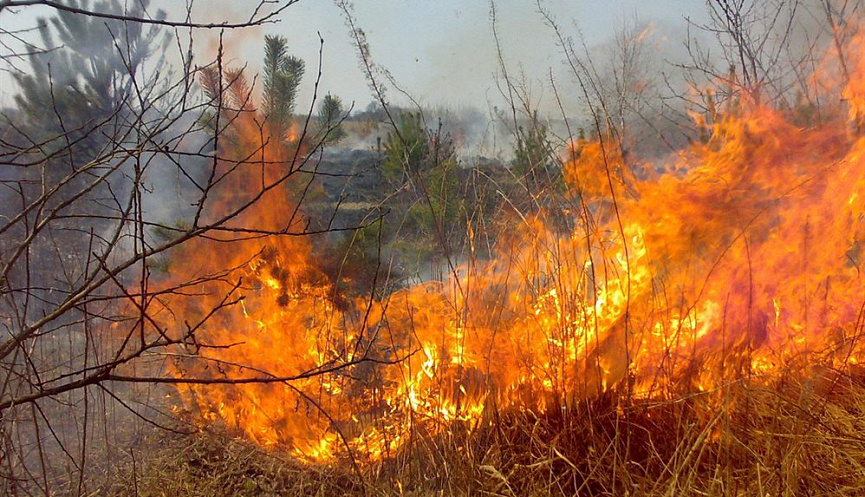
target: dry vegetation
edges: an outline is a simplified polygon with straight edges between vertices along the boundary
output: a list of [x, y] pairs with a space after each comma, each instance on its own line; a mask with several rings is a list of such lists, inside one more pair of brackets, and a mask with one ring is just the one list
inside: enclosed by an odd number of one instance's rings
[[113, 486], [104, 494], [152, 496], [268, 496], [335, 495], [428, 496], [533, 495], [730, 496], [851, 496], [865, 493], [865, 389], [862, 377], [853, 378], [825, 370], [776, 378], [768, 385], [755, 380], [729, 385], [720, 391], [665, 401], [634, 403], [630, 408], [616, 407], [616, 392], [577, 405], [574, 409], [538, 414], [528, 411], [490, 413], [476, 426], [457, 425], [444, 434], [428, 438], [419, 433], [416, 441], [389, 460], [367, 464], [355, 471], [347, 461], [323, 465], [302, 463], [208, 427], [192, 435], [156, 434], [128, 454]]
[[[139, 88], [139, 71], [125, 59], [112, 69], [118, 101], [101, 109], [98, 81], [70, 79], [69, 93], [55, 94], [52, 76], [20, 77], [23, 95], [0, 131], [2, 157], [18, 168], [0, 178], [6, 197], [0, 234], [0, 318], [0, 491], [10, 495], [280, 496], [784, 496], [865, 495], [865, 284], [861, 273], [865, 238], [864, 37], [856, 27], [861, 2], [748, 2], [709, 1], [712, 23], [700, 28], [717, 38], [722, 54], [717, 60], [690, 38], [680, 83], [646, 77], [647, 29], [619, 34], [608, 66], [578, 46], [538, 1], [538, 12], [555, 34], [578, 95], [564, 95], [550, 78], [561, 112], [557, 128], [539, 117], [525, 86], [516, 82], [499, 52], [500, 86], [506, 110], [496, 117], [512, 133], [514, 156], [507, 165], [460, 164], [454, 139], [418, 110], [399, 114], [384, 96], [392, 77], [375, 63], [350, 3], [339, 1], [378, 106], [379, 121], [347, 121], [338, 101], [320, 122], [297, 114], [295, 99], [305, 63], [289, 55], [286, 38], [267, 36], [263, 95], [252, 90], [254, 78], [229, 64], [222, 41], [214, 63], [186, 71], [164, 94], [155, 80]], [[374, 156], [377, 176], [355, 184], [321, 165], [322, 151], [340, 130], [360, 143], [387, 129]], [[177, 24], [191, 31], [209, 26], [145, 16], [110, 3], [110, 13], [58, 6], [70, 31], [79, 17], [158, 28]], [[436, 267], [415, 280], [395, 269], [413, 257]], [[573, 121], [560, 103], [566, 97], [582, 103], [586, 116]], [[268, 23], [264, 1], [238, 29]], [[169, 215], [152, 206], [173, 196]], [[498, 39], [495, 3], [491, 3], [492, 36]], [[0, 2], [1, 10], [30, 2]], [[348, 212], [352, 225], [335, 225]]]

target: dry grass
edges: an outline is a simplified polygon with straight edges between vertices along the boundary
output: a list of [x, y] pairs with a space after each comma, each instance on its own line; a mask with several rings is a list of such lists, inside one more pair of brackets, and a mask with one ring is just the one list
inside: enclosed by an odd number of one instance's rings
[[491, 413], [481, 427], [456, 426], [441, 437], [425, 437], [419, 430], [410, 446], [393, 459], [364, 465], [359, 473], [346, 463], [315, 467], [222, 434], [204, 431], [188, 436], [162, 434], [124, 463], [125, 471], [108, 494], [149, 496], [290, 496], [373, 495], [379, 496], [487, 495], [510, 496], [586, 495], [675, 496], [681, 495], [740, 496], [865, 495], [865, 386], [860, 379], [825, 370], [803, 379], [790, 376], [776, 378], [769, 384], [752, 380], [733, 383], [723, 391], [695, 394], [667, 401], [634, 401], [629, 408], [621, 397], [612, 394], [579, 404], [574, 408], [539, 415], [529, 412]]
[[266, 496], [296, 495], [311, 496], [325, 496], [358, 493], [362, 490], [351, 473], [337, 468], [312, 467], [242, 440], [208, 430], [204, 430], [192, 435], [182, 435], [166, 433], [147, 441], [124, 461], [123, 470], [114, 487], [103, 494], [108, 495], [134, 495], [143, 497]]

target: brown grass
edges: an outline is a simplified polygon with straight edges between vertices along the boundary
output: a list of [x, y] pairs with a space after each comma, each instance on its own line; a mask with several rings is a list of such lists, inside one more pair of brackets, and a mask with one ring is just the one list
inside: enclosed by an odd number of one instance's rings
[[712, 393], [697, 393], [671, 400], [631, 402], [614, 394], [578, 403], [576, 407], [540, 414], [529, 412], [494, 412], [479, 426], [456, 425], [444, 435], [427, 438], [419, 429], [411, 444], [392, 459], [360, 466], [359, 472], [346, 462], [325, 466], [309, 465], [209, 429], [190, 436], [161, 434], [129, 457], [111, 495], [165, 496], [319, 496], [342, 495], [406, 496], [524, 496], [580, 495], [595, 496], [740, 496], [865, 495], [865, 383], [847, 374], [816, 368], [805, 379], [788, 374], [769, 381], [741, 380]]

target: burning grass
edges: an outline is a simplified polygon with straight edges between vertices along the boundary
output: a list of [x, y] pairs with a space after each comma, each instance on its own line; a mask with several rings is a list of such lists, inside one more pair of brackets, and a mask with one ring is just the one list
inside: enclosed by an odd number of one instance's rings
[[[525, 216], [500, 237], [492, 258], [456, 267], [451, 279], [398, 289], [380, 299], [345, 296], [316, 266], [313, 246], [302, 236], [256, 235], [186, 246], [173, 278], [192, 282], [197, 274], [214, 274], [194, 292], [164, 298], [166, 330], [200, 326], [194, 351], [173, 364], [176, 376], [201, 378], [200, 382], [180, 386], [181, 398], [206, 421], [218, 420], [264, 446], [282, 448], [301, 458], [321, 462], [348, 458], [367, 462], [391, 458], [419, 433], [435, 438], [461, 424], [478, 425], [490, 410], [545, 412], [576, 407], [616, 389], [631, 402], [661, 402], [718, 390], [753, 377], [767, 378], [819, 364], [845, 372], [863, 359], [863, 283], [859, 256], [865, 231], [863, 147], [865, 143], [840, 122], [809, 129], [792, 124], [778, 111], [755, 104], [715, 120], [712, 136], [684, 151], [661, 173], [639, 175], [601, 141], [574, 143], [564, 164], [577, 215], [569, 232], [549, 227], [543, 212]], [[243, 226], [292, 228], [296, 209], [284, 189], [274, 189], [280, 169], [250, 164], [251, 172], [263, 178], [268, 202], [244, 212]], [[242, 201], [249, 173], [239, 172], [239, 183], [229, 183], [232, 202]], [[580, 178], [608, 178], [592, 187]]]
[[390, 459], [362, 465], [353, 470], [350, 464], [304, 464], [276, 452], [208, 429], [188, 437], [170, 436], [152, 442], [159, 450], [139, 449], [135, 469], [129, 460], [126, 475], [112, 492], [119, 495], [164, 496], [232, 495], [241, 496], [293, 495], [391, 495], [395, 496], [470, 495], [623, 495], [655, 497], [665, 495], [749, 496], [786, 495], [862, 495], [865, 489], [865, 377], [815, 367], [805, 376], [800, 373], [776, 376], [767, 384], [755, 378], [730, 384], [717, 391], [662, 401], [636, 401], [627, 406], [622, 396], [614, 392], [576, 404], [572, 408], [538, 413], [528, 410], [491, 411], [476, 427], [461, 423], [433, 436], [420, 431]]
[[[566, 193], [562, 205], [512, 216], [488, 257], [453, 266], [450, 278], [359, 297], [340, 291], [342, 282], [326, 275], [316, 263], [316, 249], [303, 232], [302, 195], [310, 186], [295, 182], [306, 153], [299, 142], [269, 149], [257, 138], [254, 117], [239, 116], [216, 176], [222, 181], [201, 218], [220, 219], [220, 211], [246, 205], [215, 240], [202, 238], [179, 249], [166, 287], [192, 282], [184, 292], [166, 292], [158, 320], [163, 330], [196, 330], [195, 339], [170, 365], [184, 406], [204, 425], [220, 425], [274, 453], [242, 449], [257, 458], [288, 454], [309, 464], [297, 477], [312, 484], [299, 491], [396, 494], [601, 495], [851, 495], [864, 491], [861, 362], [864, 358], [865, 286], [861, 273], [865, 225], [865, 139], [842, 118], [802, 127], [781, 111], [743, 97], [702, 123], [707, 135], [660, 165], [628, 160], [608, 135], [572, 142], [561, 161]], [[258, 479], [281, 481], [266, 465], [251, 476], [227, 466], [240, 493], [259, 491]], [[215, 465], [243, 464], [217, 450], [204, 453]], [[865, 98], [852, 83], [843, 92], [852, 109]], [[572, 217], [563, 227], [553, 222], [563, 211]], [[865, 62], [854, 78], [865, 79]], [[194, 481], [199, 475], [178, 469]]]

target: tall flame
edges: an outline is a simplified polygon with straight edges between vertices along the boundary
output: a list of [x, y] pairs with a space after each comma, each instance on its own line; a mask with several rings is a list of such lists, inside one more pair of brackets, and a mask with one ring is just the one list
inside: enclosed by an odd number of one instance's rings
[[[168, 302], [165, 320], [186, 331], [202, 323], [187, 358], [175, 362], [177, 375], [214, 379], [273, 378], [273, 382], [230, 385], [189, 384], [180, 390], [187, 405], [264, 445], [284, 447], [301, 457], [326, 461], [350, 450], [354, 456], [375, 458], [393, 454], [417, 431], [433, 435], [458, 422], [471, 427], [483, 420], [487, 408], [567, 409], [571, 403], [621, 385], [635, 396], [665, 396], [715, 388], [732, 377], [765, 375], [822, 361], [843, 368], [862, 360], [861, 332], [865, 291], [861, 270], [865, 225], [865, 139], [851, 133], [850, 123], [828, 122], [809, 128], [794, 124], [783, 113], [763, 105], [743, 103], [711, 124], [711, 137], [684, 150], [658, 174], [658, 165], [646, 164], [637, 175], [607, 142], [579, 140], [567, 150], [564, 174], [575, 201], [573, 228], [568, 234], [548, 227], [542, 215], [526, 218], [520, 228], [501, 240], [491, 260], [458, 268], [450, 281], [425, 283], [397, 291], [381, 301], [336, 296], [334, 286], [315, 267], [309, 239], [299, 235], [296, 176], [278, 185], [298, 155], [292, 147], [257, 149], [254, 126], [235, 128], [241, 139], [231, 145], [238, 161], [224, 160], [212, 216], [252, 200], [263, 189], [262, 199], [227, 224], [225, 240], [201, 240], [176, 254], [171, 283], [198, 280]], [[865, 62], [861, 63], [844, 92], [854, 120], [865, 106]], [[245, 227], [286, 233], [266, 236], [240, 230]]]

